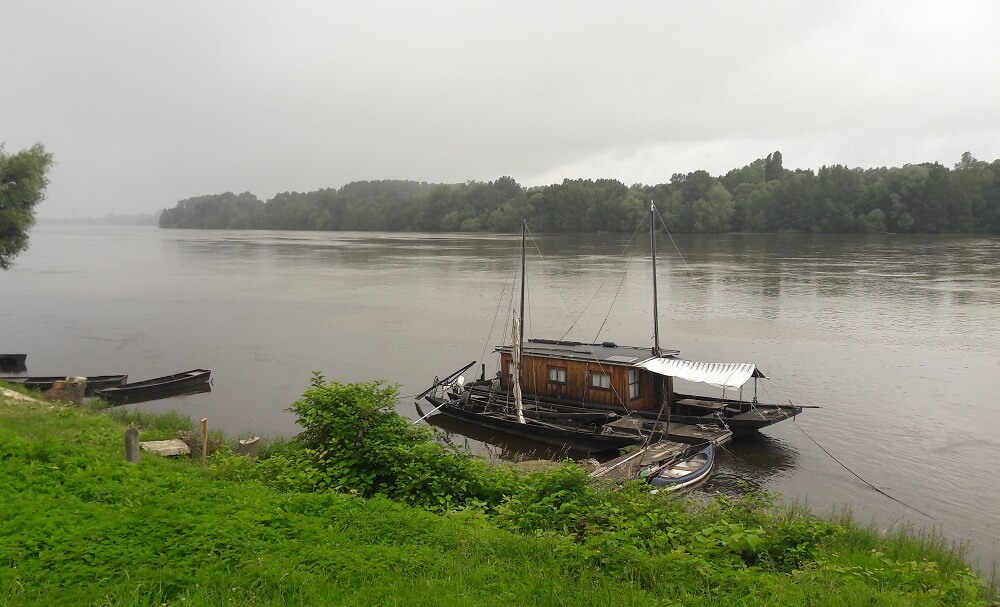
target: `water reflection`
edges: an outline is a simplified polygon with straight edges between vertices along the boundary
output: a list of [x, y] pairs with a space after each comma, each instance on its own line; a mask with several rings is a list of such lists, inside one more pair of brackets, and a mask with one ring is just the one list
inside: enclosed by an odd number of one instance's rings
[[143, 403], [158, 400], [170, 399], [208, 393], [212, 392], [212, 386], [210, 382], [206, 382], [192, 386], [184, 387], [119, 398], [109, 403], [112, 406]]
[[[544, 459], [558, 461], [566, 459], [584, 459], [588, 457], [587, 453], [569, 448], [560, 448], [517, 437], [436, 413], [426, 417], [425, 422], [441, 431], [441, 440], [445, 443], [461, 447], [472, 453], [486, 457], [493, 461], [517, 462]], [[415, 403], [419, 417], [431, 412]]]
[[727, 445], [718, 452], [716, 471], [703, 487], [705, 491], [724, 493], [728, 495], [742, 495], [749, 491], [766, 489], [769, 483], [773, 483], [777, 477], [787, 474], [798, 466], [799, 451], [785, 441], [770, 436], [764, 433], [756, 433], [743, 436]]

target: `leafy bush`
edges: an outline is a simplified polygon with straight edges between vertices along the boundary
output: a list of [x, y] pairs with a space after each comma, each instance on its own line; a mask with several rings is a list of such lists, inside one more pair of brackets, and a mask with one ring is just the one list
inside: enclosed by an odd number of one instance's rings
[[304, 431], [296, 439], [300, 448], [280, 453], [262, 464], [269, 480], [280, 487], [297, 491], [334, 490], [369, 497], [379, 495], [439, 512], [472, 506], [494, 514], [501, 527], [525, 534], [569, 538], [572, 544], [564, 546], [564, 554], [572, 560], [601, 568], [628, 569], [647, 555], [680, 551], [696, 558], [735, 567], [760, 566], [786, 572], [813, 558], [823, 539], [836, 533], [838, 527], [811, 517], [778, 517], [770, 495], [754, 493], [739, 499], [720, 497], [707, 507], [693, 508], [686, 502], [665, 494], [651, 494], [642, 482], [628, 482], [609, 489], [596, 485], [584, 469], [570, 461], [551, 471], [520, 475], [507, 468], [497, 468], [452, 446], [435, 442], [431, 431], [395, 413], [396, 387], [380, 382], [345, 384], [326, 382], [321, 374], [315, 374], [310, 389], [291, 407]]
[[298, 490], [334, 489], [367, 497], [379, 494], [409, 504], [437, 511], [466, 506], [492, 507], [498, 504], [513, 482], [514, 473], [493, 467], [453, 447], [433, 441], [433, 432], [426, 427], [418, 426], [393, 411], [398, 394], [397, 387], [380, 382], [345, 384], [334, 382], [327, 383], [321, 374], [315, 372], [310, 389], [290, 407], [303, 430], [296, 439], [302, 450], [284, 453], [267, 461], [272, 480], [282, 486]]

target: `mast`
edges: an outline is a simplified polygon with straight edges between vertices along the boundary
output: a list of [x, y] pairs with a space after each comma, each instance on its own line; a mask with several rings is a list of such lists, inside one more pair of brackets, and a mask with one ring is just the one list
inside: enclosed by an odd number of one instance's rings
[[522, 354], [524, 331], [524, 325], [523, 321], [525, 301], [525, 285], [526, 251], [525, 239], [526, 229], [526, 220], [522, 220], [521, 241], [521, 278], [519, 314], [513, 319], [512, 336], [514, 341], [512, 355], [512, 360], [514, 365], [513, 382], [512, 390], [515, 401], [518, 422], [522, 424], [526, 423], [523, 412], [521, 381]]
[[[525, 239], [526, 231], [526, 220], [522, 219], [521, 242], [521, 274], [520, 297], [520, 304], [519, 317], [521, 321], [519, 333], [519, 343], [523, 344], [524, 332], [523, 319], [524, 321], [525, 295], [525, 284], [526, 280], [525, 276], [526, 264], [526, 243]], [[517, 381], [520, 382], [520, 373], [518, 373]], [[520, 359], [518, 363], [520, 368]]]
[[662, 352], [660, 347], [658, 321], [657, 281], [656, 268], [655, 212], [655, 205], [651, 200], [650, 207], [650, 236], [651, 248], [652, 270], [653, 304], [654, 346], [652, 352], [653, 356], [660, 357]]
[[[653, 263], [653, 356], [659, 357], [663, 355], [663, 350], [660, 349], [660, 314], [657, 306], [656, 287], [656, 204], [651, 200], [649, 204], [649, 253]], [[665, 412], [667, 416], [667, 428], [664, 436], [670, 436], [670, 393], [673, 389], [670, 379], [660, 375], [660, 411], [655, 418], [658, 422]], [[646, 440], [653, 438], [651, 433]]]
[[[657, 280], [656, 271], [656, 253], [655, 224], [656, 212], [655, 203], [651, 200], [650, 207], [650, 234], [652, 269], [654, 344], [652, 355], [659, 358], [662, 354], [659, 338], [658, 315]], [[666, 427], [665, 436], [669, 436], [671, 414], [669, 405], [672, 386], [667, 378], [659, 376], [660, 383], [661, 405], [657, 420], [666, 412]]]

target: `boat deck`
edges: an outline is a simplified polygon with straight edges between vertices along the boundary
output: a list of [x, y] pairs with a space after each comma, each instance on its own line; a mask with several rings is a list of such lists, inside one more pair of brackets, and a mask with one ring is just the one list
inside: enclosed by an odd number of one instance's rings
[[676, 401], [677, 405], [692, 407], [697, 407], [711, 411], [715, 411], [723, 409], [727, 406], [724, 402], [691, 398], [684, 398]]
[[591, 472], [590, 476], [594, 478], [604, 478], [612, 480], [629, 479], [635, 479], [642, 468], [649, 466], [658, 461], [678, 457], [688, 452], [690, 445], [672, 441], [660, 441], [637, 451], [625, 454], [600, 465]]
[[605, 426], [637, 433], [647, 433], [652, 429], [656, 429], [666, 434], [668, 440], [689, 444], [698, 444], [711, 443], [717, 446], [724, 445], [732, 439], [733, 433], [728, 429], [720, 425], [669, 423], [665, 421], [656, 422], [634, 416], [630, 416], [605, 424]]
[[732, 419], [739, 420], [778, 420], [795, 417], [799, 413], [801, 413], [801, 408], [796, 407], [794, 408], [782, 406], [757, 406], [749, 411], [733, 416]]

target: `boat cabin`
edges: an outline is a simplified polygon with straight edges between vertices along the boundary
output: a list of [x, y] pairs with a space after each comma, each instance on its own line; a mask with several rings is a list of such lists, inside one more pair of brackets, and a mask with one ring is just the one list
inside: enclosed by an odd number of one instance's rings
[[[659, 410], [665, 390], [669, 401], [673, 393], [673, 381], [671, 377], [656, 374], [637, 365], [653, 358], [652, 349], [618, 345], [612, 342], [590, 344], [578, 342], [534, 339], [528, 341], [522, 349], [521, 389], [527, 400], [533, 396], [569, 403], [641, 410]], [[507, 345], [496, 348], [501, 353], [500, 382], [502, 389], [511, 390], [513, 386], [512, 346]], [[664, 357], [676, 356], [680, 351], [669, 350], [661, 352]]]

